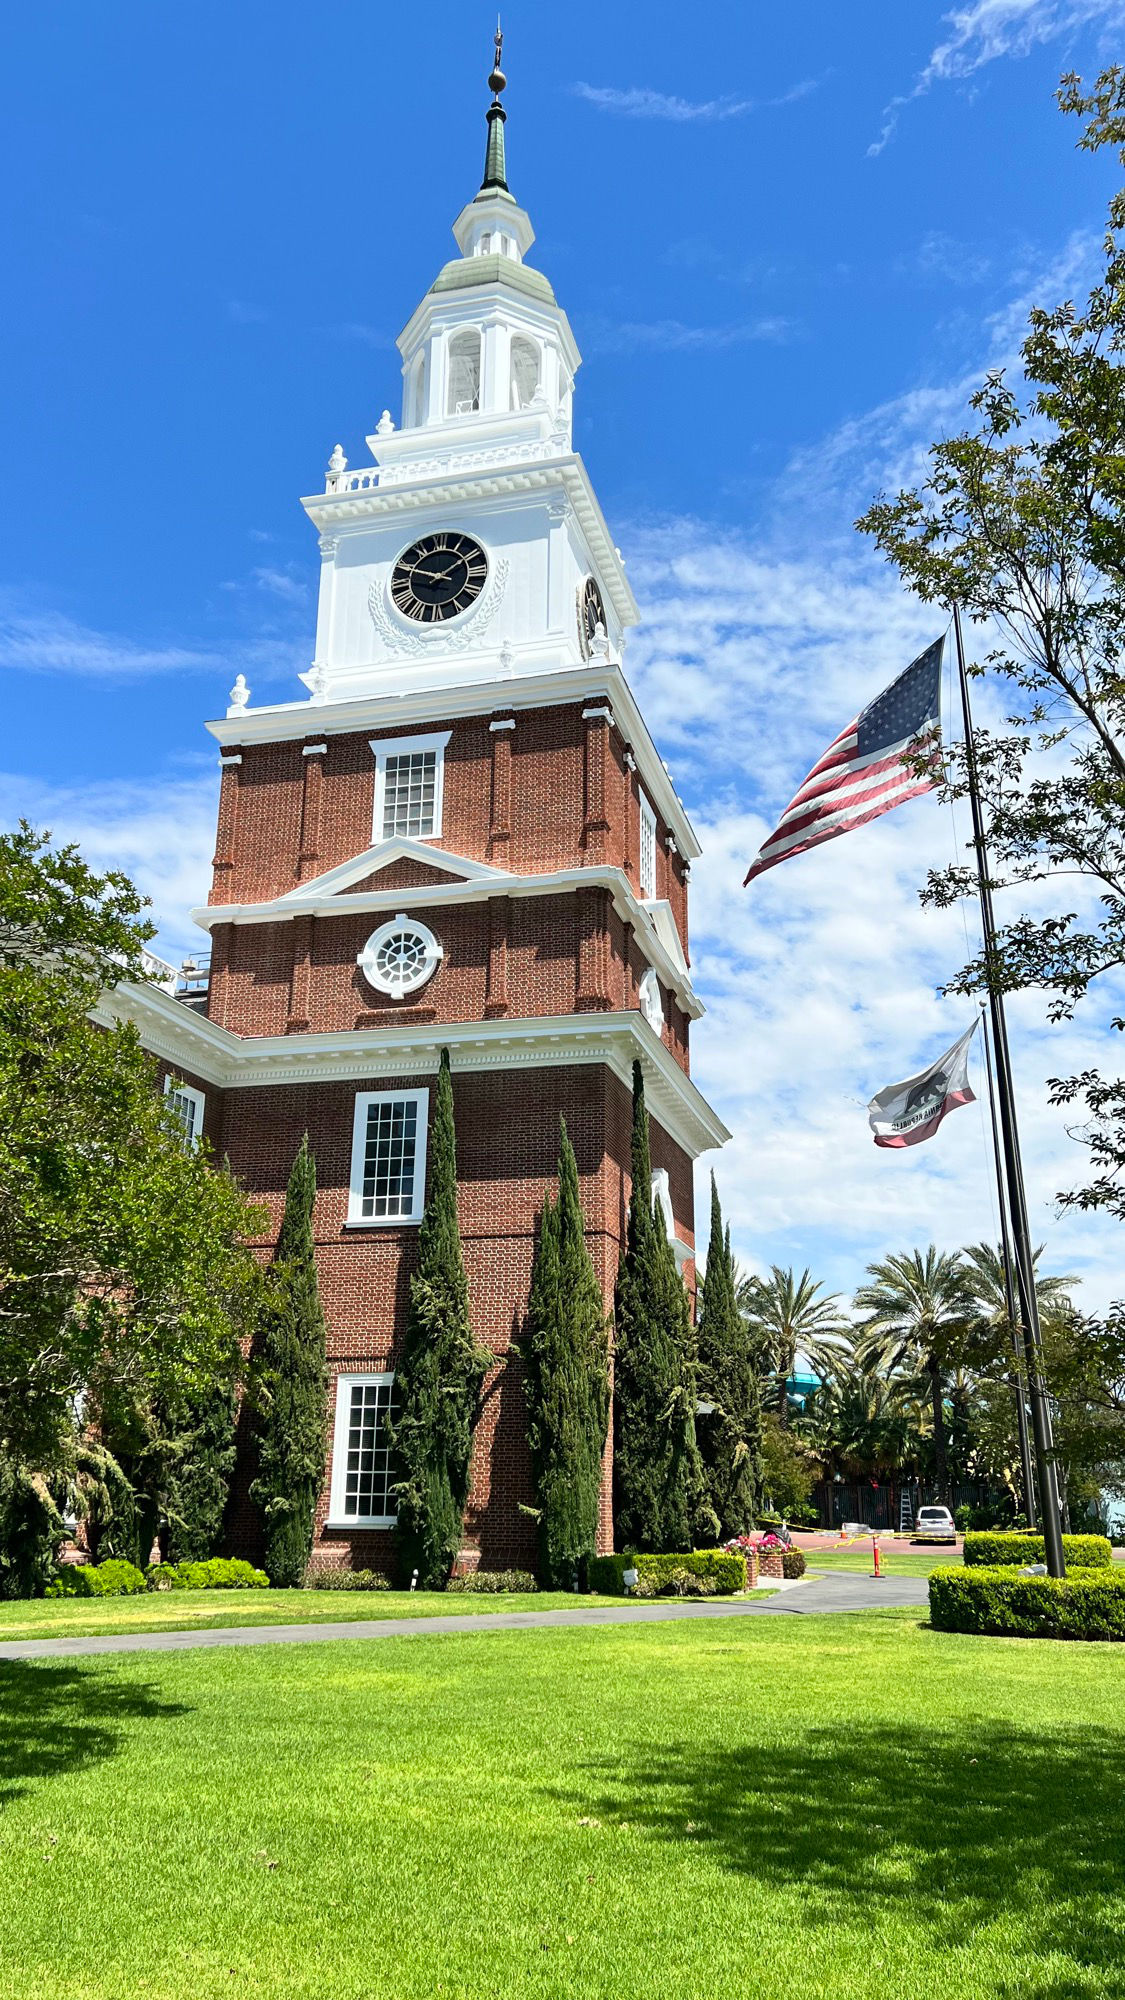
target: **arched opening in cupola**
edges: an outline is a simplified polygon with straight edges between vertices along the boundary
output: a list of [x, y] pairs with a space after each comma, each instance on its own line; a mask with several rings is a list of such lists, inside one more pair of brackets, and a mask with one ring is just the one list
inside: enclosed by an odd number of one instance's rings
[[463, 415], [478, 411], [480, 406], [481, 338], [479, 330], [465, 330], [457, 334], [450, 340], [448, 350], [448, 372], [447, 415]]
[[539, 387], [540, 375], [540, 350], [534, 341], [524, 335], [517, 335], [511, 341], [511, 384], [510, 405], [513, 410], [519, 410], [529, 407]]

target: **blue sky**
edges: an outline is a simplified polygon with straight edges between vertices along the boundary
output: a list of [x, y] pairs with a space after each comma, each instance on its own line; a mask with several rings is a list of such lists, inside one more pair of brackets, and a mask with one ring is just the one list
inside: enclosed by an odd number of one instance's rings
[[[1079, 154], [1052, 97], [1061, 70], [1092, 72], [1119, 46], [1125, 0], [970, 0], [952, 13], [925, 0], [808, 1], [799, 9], [716, 3], [693, 19], [667, 1], [548, 9], [519, 0], [505, 9], [510, 182], [538, 230], [532, 260], [550, 275], [583, 349], [575, 431], [647, 617], [625, 660], [708, 848], [696, 875], [695, 970], [712, 1011], [695, 1036], [695, 1072], [737, 1135], [718, 1167], [742, 1257], [806, 1263], [847, 1288], [870, 1256], [912, 1241], [958, 1242], [993, 1228], [982, 1129], [971, 1109], [908, 1159], [875, 1153], [861, 1111], [869, 1094], [952, 1041], [966, 1012], [934, 991], [964, 952], [962, 918], [922, 914], [914, 893], [927, 865], [953, 852], [949, 811], [927, 801], [765, 878], [751, 896], [737, 887], [747, 859], [824, 741], [933, 633], [933, 617], [904, 601], [849, 525], [872, 492], [918, 471], [925, 442], [958, 424], [983, 369], [1013, 356], [1027, 304], [1079, 292], [1092, 274], [1113, 165]], [[451, 250], [450, 222], [480, 180], [492, 11], [474, 0], [432, 0], [424, 15], [384, 0], [164, 7], [60, 0], [7, 21], [0, 125], [9, 154], [0, 248], [12, 308], [0, 326], [1, 416], [9, 504], [0, 567], [0, 660], [7, 725], [0, 812], [28, 814], [134, 870], [153, 896], [169, 952], [191, 943], [183, 912], [206, 891], [216, 768], [202, 725], [243, 670], [258, 701], [293, 698], [311, 654], [317, 552], [297, 496], [317, 489], [337, 438], [355, 463], [383, 405], [398, 413], [397, 332]], [[1097, 1000], [1070, 1031], [1046, 1030], [1034, 1000], [1014, 1009], [1034, 1217], [1055, 1262], [1082, 1272], [1091, 1305], [1117, 1293], [1118, 1236], [1107, 1223], [1057, 1218], [1050, 1197], [1080, 1171], [1081, 1155], [1043, 1099], [1045, 1076], [1100, 1055], [1112, 1005]]]

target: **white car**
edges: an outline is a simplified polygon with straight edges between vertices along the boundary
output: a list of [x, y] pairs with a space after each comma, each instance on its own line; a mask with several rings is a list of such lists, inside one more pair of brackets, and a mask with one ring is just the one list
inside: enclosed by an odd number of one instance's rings
[[953, 1517], [949, 1509], [943, 1506], [921, 1506], [916, 1517], [913, 1540], [918, 1541], [954, 1543], [956, 1539], [956, 1530]]

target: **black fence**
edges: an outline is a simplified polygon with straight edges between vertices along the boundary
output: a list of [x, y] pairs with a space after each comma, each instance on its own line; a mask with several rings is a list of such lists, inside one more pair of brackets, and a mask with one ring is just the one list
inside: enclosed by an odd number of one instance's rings
[[[924, 1481], [909, 1482], [833, 1481], [824, 1480], [814, 1487], [811, 1498], [818, 1511], [818, 1525], [824, 1529], [834, 1529], [846, 1522], [859, 1522], [876, 1529], [894, 1531], [907, 1522], [911, 1527], [919, 1507], [939, 1502], [940, 1496], [932, 1483]], [[1002, 1510], [1003, 1499], [984, 1482], [962, 1482], [953, 1484], [951, 1504], [954, 1509], [962, 1505]]]

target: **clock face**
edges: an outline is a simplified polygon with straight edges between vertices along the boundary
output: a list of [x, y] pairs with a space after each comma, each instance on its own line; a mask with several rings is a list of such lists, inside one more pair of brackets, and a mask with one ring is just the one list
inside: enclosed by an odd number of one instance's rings
[[606, 629], [604, 605], [599, 588], [595, 580], [590, 576], [583, 585], [580, 606], [580, 633], [584, 655], [589, 656], [598, 626]]
[[426, 535], [405, 550], [396, 563], [390, 580], [391, 597], [398, 611], [416, 621], [429, 624], [445, 621], [466, 610], [476, 600], [487, 578], [488, 564], [485, 552], [475, 540], [455, 531]]

